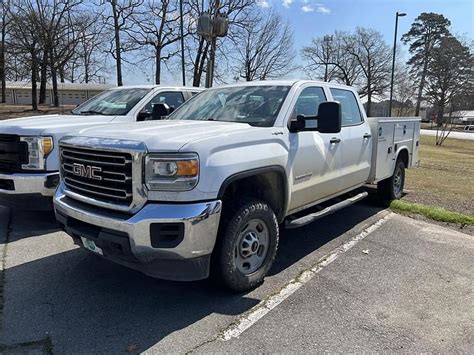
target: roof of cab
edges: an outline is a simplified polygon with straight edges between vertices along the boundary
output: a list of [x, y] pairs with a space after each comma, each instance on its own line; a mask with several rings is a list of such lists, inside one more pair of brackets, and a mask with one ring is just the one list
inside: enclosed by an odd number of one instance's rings
[[230, 87], [253, 86], [264, 86], [268, 85], [277, 86], [288, 86], [301, 85], [309, 83], [309, 84], [322, 85], [328, 85], [332, 87], [351, 88], [350, 86], [335, 83], [331, 82], [318, 81], [314, 80], [298, 80], [269, 80], [257, 81], [241, 82], [214, 87], [213, 88], [226, 87]]
[[137, 88], [142, 89], [164, 89], [171, 90], [169, 89], [176, 90], [199, 91], [204, 91], [204, 88], [194, 87], [172, 86], [174, 85], [158, 85], [142, 84], [140, 85], [135, 85], [119, 86], [111, 88], [112, 90], [131, 89]]

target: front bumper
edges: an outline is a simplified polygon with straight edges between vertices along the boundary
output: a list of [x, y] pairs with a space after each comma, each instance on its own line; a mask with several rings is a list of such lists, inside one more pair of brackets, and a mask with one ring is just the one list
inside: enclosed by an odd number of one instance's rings
[[[67, 197], [60, 185], [56, 192], [54, 203], [56, 217], [60, 225], [75, 241], [78, 245], [82, 245], [81, 237], [93, 240], [102, 250], [105, 258], [115, 262], [142, 272], [150, 276], [165, 279], [187, 281], [207, 278], [209, 272], [210, 256], [215, 244], [220, 217], [222, 203], [218, 200], [200, 203], [178, 204], [171, 204], [149, 203], [134, 215], [108, 210], [89, 205]], [[162, 243], [158, 242], [160, 230], [165, 230], [167, 226], [178, 226], [181, 233], [175, 240], [166, 240]]]
[[23, 195], [35, 194], [52, 197], [54, 194], [55, 189], [59, 181], [59, 172], [50, 172], [46, 173], [14, 173], [10, 174], [0, 173], [0, 194], [17, 195], [25, 194]]

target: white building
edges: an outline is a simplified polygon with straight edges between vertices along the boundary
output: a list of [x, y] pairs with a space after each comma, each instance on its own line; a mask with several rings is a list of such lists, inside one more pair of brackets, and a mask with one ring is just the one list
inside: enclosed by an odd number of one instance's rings
[[[102, 84], [58, 83], [59, 101], [60, 105], [77, 105], [105, 90], [112, 87], [112, 85]], [[32, 101], [31, 98], [31, 83], [25, 82], [6, 82], [6, 104], [25, 105], [31, 105]], [[46, 104], [49, 105], [53, 104], [52, 84], [48, 82], [46, 92]], [[37, 87], [37, 93], [39, 97], [40, 84], [38, 82]]]
[[454, 122], [457, 123], [468, 125], [470, 124], [474, 124], [474, 110], [465, 110], [463, 111], [456, 111], [452, 113], [452, 117], [454, 118]]

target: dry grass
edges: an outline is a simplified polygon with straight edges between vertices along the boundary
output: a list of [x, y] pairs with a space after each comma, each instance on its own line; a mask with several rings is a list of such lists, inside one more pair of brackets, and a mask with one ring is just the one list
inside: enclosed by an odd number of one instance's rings
[[38, 111], [31, 110], [31, 106], [16, 105], [12, 105], [0, 104], [0, 120], [22, 117], [42, 115], [50, 114], [54, 114], [67, 112], [76, 106], [71, 106], [65, 105], [67, 106], [57, 108], [48, 106], [40, 106]]
[[404, 198], [405, 200], [431, 206], [436, 206], [468, 215], [474, 216], [474, 141], [454, 139], [447, 139], [441, 147], [435, 145], [435, 137], [421, 136], [421, 145], [420, 149], [421, 167], [408, 170], [407, 174], [406, 189], [408, 193]]

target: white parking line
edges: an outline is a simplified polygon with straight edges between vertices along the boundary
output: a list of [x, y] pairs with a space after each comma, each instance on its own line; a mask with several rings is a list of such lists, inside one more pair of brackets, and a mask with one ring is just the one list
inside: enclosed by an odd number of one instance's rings
[[247, 313], [240, 317], [238, 321], [234, 323], [224, 330], [219, 337], [220, 340], [227, 341], [231, 339], [239, 337], [242, 333], [253, 325], [309, 281], [324, 268], [337, 259], [341, 255], [349, 250], [366, 237], [377, 229], [390, 218], [394, 214], [390, 213], [365, 229], [345, 243], [335, 249], [312, 267], [305, 271], [295, 278], [289, 281], [278, 293], [268, 297], [255, 306]]

